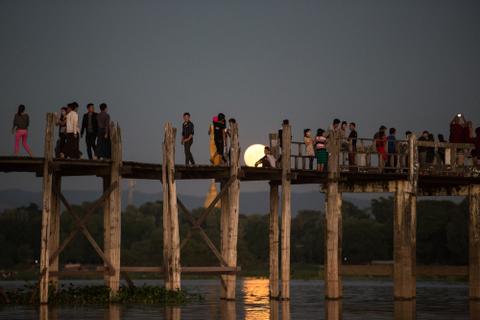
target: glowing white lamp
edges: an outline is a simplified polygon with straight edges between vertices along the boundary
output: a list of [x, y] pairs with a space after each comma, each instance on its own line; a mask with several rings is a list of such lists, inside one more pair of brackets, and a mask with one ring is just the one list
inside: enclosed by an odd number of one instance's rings
[[250, 167], [252, 167], [256, 165], [254, 164], [264, 156], [264, 152], [265, 146], [261, 144], [255, 144], [250, 146], [245, 150], [244, 157], [245, 164]]

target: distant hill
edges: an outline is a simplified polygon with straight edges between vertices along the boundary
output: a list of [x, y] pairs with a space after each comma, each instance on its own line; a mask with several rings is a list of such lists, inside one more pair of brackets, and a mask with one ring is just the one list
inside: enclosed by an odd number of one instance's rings
[[[34, 203], [40, 205], [42, 200], [41, 192], [32, 192], [15, 189], [0, 190], [0, 210], [14, 208]], [[268, 192], [242, 192], [240, 198], [240, 212], [246, 214], [251, 214], [255, 213], [264, 214], [268, 212], [269, 204], [269, 196]], [[295, 214], [300, 210], [323, 210], [324, 206], [324, 195], [318, 192], [305, 192], [303, 193], [292, 193], [292, 213]], [[100, 196], [97, 191], [75, 190], [65, 190], [63, 195], [73, 204], [79, 204], [96, 200]], [[152, 202], [162, 200], [162, 193], [151, 193], [135, 192], [133, 198], [133, 203], [136, 207], [147, 202]], [[360, 195], [352, 197], [346, 196], [343, 199], [352, 203], [361, 208], [369, 208], [371, 199], [378, 197], [375, 195]], [[203, 206], [204, 201], [204, 197], [188, 195], [180, 195], [181, 200], [190, 208], [197, 208]], [[122, 195], [122, 207], [126, 206], [127, 193], [124, 191]]]

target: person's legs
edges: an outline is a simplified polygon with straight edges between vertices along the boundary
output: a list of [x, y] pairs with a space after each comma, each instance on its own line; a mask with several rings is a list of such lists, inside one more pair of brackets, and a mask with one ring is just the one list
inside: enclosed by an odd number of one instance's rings
[[23, 131], [21, 136], [22, 138], [22, 144], [25, 150], [26, 150], [30, 157], [32, 157], [33, 156], [31, 152], [30, 148], [27, 142], [28, 135], [28, 131], [26, 130], [21, 130]]
[[191, 152], [191, 146], [193, 142], [192, 140], [191, 140], [184, 143], [185, 159], [185, 165], [187, 166], [190, 164], [194, 165], [195, 164], [192, 153]]
[[97, 152], [96, 153], [98, 158], [104, 158], [106, 157], [105, 144], [105, 130], [103, 129], [99, 129], [98, 136], [97, 144], [96, 148]]
[[14, 150], [14, 154], [16, 157], [19, 153], [20, 143], [21, 133], [19, 131], [21, 130], [17, 130], [15, 133], [15, 139]]
[[91, 133], [87, 133], [86, 136], [86, 142], [88, 158], [91, 159], [93, 159], [93, 155], [96, 155], [95, 149], [96, 147], [96, 135]]

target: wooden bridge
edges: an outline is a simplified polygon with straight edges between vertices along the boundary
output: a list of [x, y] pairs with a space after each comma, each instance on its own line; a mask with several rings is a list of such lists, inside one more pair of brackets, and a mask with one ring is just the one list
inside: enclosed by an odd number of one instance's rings
[[[413, 134], [408, 141], [396, 141], [398, 152], [388, 155], [390, 161], [385, 162], [376, 150], [371, 140], [358, 139], [356, 150], [336, 132], [331, 133], [328, 144], [329, 158], [327, 172], [319, 172], [306, 168], [310, 158], [305, 155], [303, 143], [291, 142], [291, 127], [284, 124], [281, 139], [275, 134], [270, 134], [270, 145], [274, 155], [281, 155], [282, 160], [280, 168], [256, 168], [240, 166], [240, 149], [237, 124], [231, 127], [230, 166], [198, 166], [188, 167], [175, 165], [175, 143], [176, 129], [167, 122], [163, 144], [163, 160], [161, 164], [122, 161], [121, 131], [118, 125], [111, 127], [112, 159], [108, 161], [53, 159], [54, 133], [54, 114], [48, 114], [45, 135], [44, 158], [0, 157], [0, 172], [32, 172], [43, 179], [43, 193], [40, 270], [40, 303], [48, 303], [48, 283], [58, 284], [59, 276], [99, 274], [114, 293], [118, 290], [121, 276], [129, 281], [128, 273], [137, 272], [164, 273], [166, 288], [174, 290], [180, 288], [181, 273], [204, 273], [220, 275], [223, 299], [235, 300], [236, 272], [241, 269], [237, 266], [237, 242], [240, 187], [240, 181], [264, 181], [270, 184], [270, 295], [272, 299], [290, 300], [290, 250], [291, 184], [319, 184], [326, 196], [325, 213], [325, 294], [327, 299], [340, 299], [342, 295], [341, 273], [342, 263], [341, 249], [342, 245], [342, 192], [389, 192], [394, 194], [394, 263], [393, 267], [394, 295], [396, 299], [414, 299], [416, 295], [416, 201], [418, 196], [464, 196], [469, 198], [469, 294], [471, 299], [480, 299], [480, 176], [466, 155], [473, 146], [418, 141]], [[120, 266], [121, 215], [121, 195], [120, 184], [122, 178], [159, 180], [163, 185], [163, 266], [151, 267]], [[61, 190], [62, 176], [97, 176], [103, 179], [103, 193], [82, 218], [75, 214]], [[195, 219], [188, 208], [178, 199], [175, 180], [214, 179], [221, 183], [221, 191], [199, 218]], [[84, 235], [105, 263], [92, 270], [59, 270], [59, 255], [80, 232]], [[218, 267], [181, 267], [180, 252], [195, 232], [199, 233], [219, 262]], [[221, 245], [219, 250], [201, 227], [203, 223], [219, 201], [221, 201]], [[100, 247], [87, 229], [86, 222], [100, 206], [104, 209], [104, 247]], [[64, 239], [60, 239], [60, 215], [61, 203], [77, 222], [77, 227]], [[419, 165], [419, 154], [427, 149], [437, 151], [442, 150], [444, 157], [423, 165]], [[180, 210], [193, 226], [184, 239], [180, 240], [178, 216]], [[355, 157], [356, 163], [348, 163], [349, 154]]]

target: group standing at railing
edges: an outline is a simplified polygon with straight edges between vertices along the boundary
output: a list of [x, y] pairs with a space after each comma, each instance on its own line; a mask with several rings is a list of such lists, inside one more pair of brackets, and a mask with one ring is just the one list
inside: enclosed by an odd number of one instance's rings
[[[396, 136], [397, 132], [395, 128], [388, 129], [383, 124], [371, 139], [358, 138], [356, 123], [334, 119], [328, 130], [318, 128], [314, 137], [311, 129], [303, 129], [303, 142], [291, 142], [298, 147], [297, 155], [292, 153], [294, 168], [308, 169], [313, 170], [315, 158], [317, 163], [316, 170], [325, 172], [329, 156], [327, 145], [334, 135], [340, 139], [340, 167], [344, 170], [368, 170], [372, 168], [395, 172], [405, 170], [408, 166], [408, 142], [412, 132], [406, 131], [404, 140], [398, 140]], [[106, 103], [100, 104], [100, 113], [96, 113], [93, 103], [86, 104], [87, 111], [83, 116], [80, 128], [78, 114], [78, 103], [73, 102], [62, 108], [55, 118], [58, 129], [58, 138], [55, 150], [56, 158], [79, 159], [82, 155], [79, 149], [79, 139], [85, 135], [86, 150], [89, 159], [109, 159], [111, 155], [110, 130], [112, 124]], [[436, 165], [463, 167], [466, 158], [471, 158], [473, 167], [480, 167], [480, 126], [473, 131], [473, 124], [458, 113], [450, 123], [450, 133], [448, 143], [440, 133], [436, 142], [432, 133], [424, 130], [418, 139], [418, 156], [421, 170]], [[208, 132], [210, 139], [210, 161], [213, 166], [227, 165], [229, 161], [229, 142], [231, 125], [237, 123], [232, 117], [227, 121], [223, 112], [213, 117]], [[33, 156], [27, 141], [30, 120], [24, 105], [20, 105], [14, 118], [12, 131], [15, 135], [14, 155], [18, 155], [20, 150], [20, 140], [28, 155]], [[191, 149], [194, 133], [194, 125], [190, 119], [190, 115], [187, 111], [183, 116], [181, 140], [185, 154], [185, 165], [195, 165]], [[277, 167], [281, 161], [281, 155], [272, 154], [271, 148], [265, 147], [265, 156], [257, 161], [256, 166]], [[282, 128], [278, 131], [279, 146], [281, 146]], [[284, 120], [283, 125], [289, 125], [289, 120]], [[376, 159], [372, 159], [372, 155], [377, 155]], [[301, 161], [301, 167], [297, 161]], [[376, 166], [372, 165], [376, 161]]]

